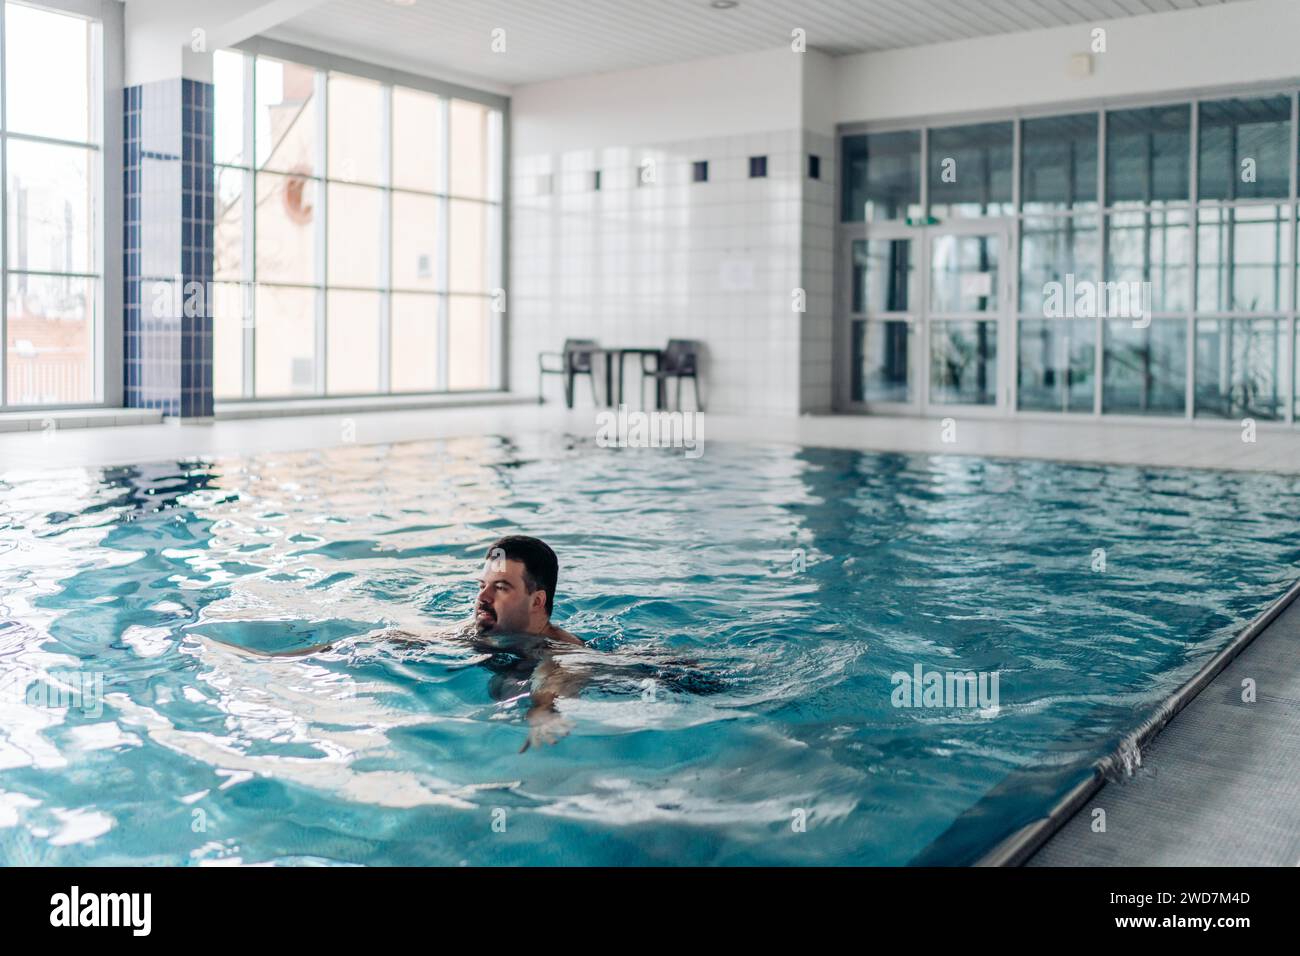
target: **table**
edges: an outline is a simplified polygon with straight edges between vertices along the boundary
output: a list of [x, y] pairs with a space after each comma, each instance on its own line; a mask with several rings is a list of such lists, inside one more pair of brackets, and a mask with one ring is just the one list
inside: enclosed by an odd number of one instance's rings
[[613, 368], [614, 364], [610, 359], [616, 357], [618, 369], [618, 377], [617, 404], [622, 406], [624, 393], [624, 372], [625, 358], [630, 355], [642, 356], [647, 355], [656, 355], [657, 362], [662, 353], [662, 349], [658, 347], [599, 347], [598, 351], [602, 353], [605, 367], [606, 405], [611, 407], [615, 404], [611, 401], [613, 394]]

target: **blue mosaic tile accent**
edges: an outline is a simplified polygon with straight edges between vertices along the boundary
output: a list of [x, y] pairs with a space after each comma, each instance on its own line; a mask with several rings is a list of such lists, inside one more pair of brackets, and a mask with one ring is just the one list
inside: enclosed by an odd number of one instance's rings
[[124, 90], [124, 238], [124, 381], [127, 406], [156, 409], [171, 417], [203, 418], [213, 414], [211, 292], [214, 212], [213, 85], [184, 78], [131, 86]]

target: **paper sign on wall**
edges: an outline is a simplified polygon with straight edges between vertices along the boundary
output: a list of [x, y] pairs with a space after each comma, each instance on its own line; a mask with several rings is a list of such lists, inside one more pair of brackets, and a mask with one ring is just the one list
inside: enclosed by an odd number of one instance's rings
[[753, 289], [755, 270], [753, 260], [734, 258], [725, 260], [720, 265], [720, 284], [723, 291], [745, 291]]
[[963, 298], [974, 297], [986, 297], [992, 295], [992, 273], [987, 272], [979, 273], [964, 273], [961, 278], [961, 293]]

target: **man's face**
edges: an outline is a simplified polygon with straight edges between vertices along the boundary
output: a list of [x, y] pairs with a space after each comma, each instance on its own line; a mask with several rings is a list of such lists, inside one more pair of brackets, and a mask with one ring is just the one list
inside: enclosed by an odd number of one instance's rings
[[532, 611], [537, 608], [544, 608], [545, 594], [540, 589], [529, 593], [524, 578], [524, 565], [521, 561], [496, 559], [487, 561], [479, 580], [479, 589], [475, 609], [475, 623], [480, 633], [528, 633]]

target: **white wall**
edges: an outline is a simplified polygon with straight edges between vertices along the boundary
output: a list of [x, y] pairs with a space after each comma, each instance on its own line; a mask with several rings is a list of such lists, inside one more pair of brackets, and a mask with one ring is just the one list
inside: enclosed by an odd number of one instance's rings
[[[1056, 104], [1237, 85], [1290, 81], [1300, 77], [1300, 3], [1295, 0], [1253, 0], [1199, 8], [840, 58], [834, 61], [835, 116], [840, 123], [925, 117]], [[1089, 52], [1093, 27], [1106, 29], [1107, 51], [1094, 56], [1094, 74], [1080, 79], [1067, 74], [1071, 54]]]
[[800, 58], [785, 48], [775, 50], [697, 60], [686, 63], [571, 78], [517, 86], [512, 91], [513, 148], [519, 156], [622, 144], [665, 142], [763, 132], [796, 126], [801, 105]]
[[833, 136], [838, 118], [836, 112], [838, 104], [837, 87], [840, 81], [838, 60], [818, 51], [810, 51], [804, 56], [801, 96], [802, 124], [805, 129], [818, 135]]
[[804, 153], [821, 156], [821, 175], [819, 181], [804, 178], [801, 242], [801, 284], [807, 295], [806, 313], [802, 316], [800, 351], [800, 412], [829, 413], [833, 403], [833, 355], [834, 255], [836, 212], [838, 208], [835, 130], [836, 75], [835, 60], [822, 54], [810, 52], [805, 58], [802, 88]]
[[[706, 342], [705, 397], [710, 411], [796, 414], [800, 408], [801, 314], [792, 309], [792, 291], [801, 285], [805, 161], [802, 124], [804, 56], [785, 49], [522, 86], [512, 93], [511, 312], [511, 386], [520, 392], [537, 388], [537, 352], [559, 349], [565, 337], [597, 338], [605, 345], [660, 346], [670, 338], [693, 338]], [[747, 159], [754, 154], [768, 156], [768, 178], [749, 179]], [[655, 162], [655, 183], [637, 185], [637, 167], [644, 159]], [[708, 160], [709, 182], [691, 182], [692, 162]], [[602, 170], [602, 188], [594, 192], [586, 177], [593, 168]], [[548, 380], [548, 397], [560, 395], [559, 379]], [[629, 391], [635, 395], [637, 376], [630, 376]]]

